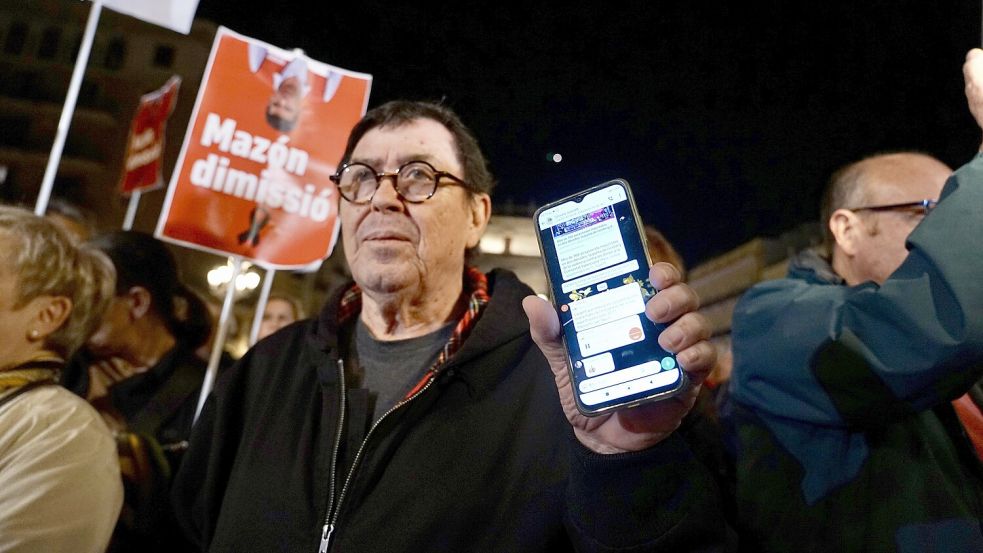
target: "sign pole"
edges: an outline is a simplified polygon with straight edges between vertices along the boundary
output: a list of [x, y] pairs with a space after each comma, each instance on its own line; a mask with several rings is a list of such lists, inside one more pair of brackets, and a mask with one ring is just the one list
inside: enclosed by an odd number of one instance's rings
[[42, 216], [46, 211], [51, 194], [55, 177], [67, 136], [90, 53], [103, 4], [103, 0], [93, 0], [93, 4], [89, 15], [80, 45], [76, 62], [70, 82], [67, 97], [59, 121], [53, 146], [47, 164], [41, 187], [35, 208], [35, 215]]
[[131, 194], [129, 201], [127, 210], [123, 224], [122, 230], [127, 231], [131, 230], [137, 212], [137, 208], [139, 204], [141, 194], [140, 190], [134, 190]]
[[233, 267], [232, 275], [228, 285], [221, 313], [216, 336], [212, 346], [212, 350], [195, 413], [194, 421], [197, 421], [206, 400], [213, 388], [217, 375], [219, 364], [227, 335], [228, 323], [231, 316], [236, 290], [236, 282], [241, 271], [242, 263], [242, 258], [237, 256], [230, 257]]

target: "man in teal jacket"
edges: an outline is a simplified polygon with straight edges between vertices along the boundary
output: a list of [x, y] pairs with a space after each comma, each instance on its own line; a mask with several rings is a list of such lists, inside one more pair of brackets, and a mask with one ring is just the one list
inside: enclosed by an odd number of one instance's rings
[[[733, 420], [737, 430], [738, 505], [744, 549], [758, 551], [983, 551], [983, 469], [959, 416], [980, 417], [979, 408], [958, 415], [950, 402], [967, 393], [983, 372], [983, 153], [951, 176], [942, 163], [922, 154], [900, 153], [872, 157], [850, 165], [833, 176], [823, 214], [829, 228], [830, 260], [808, 252], [793, 260], [787, 278], [758, 285], [741, 299], [733, 317], [734, 371], [732, 384]], [[972, 50], [964, 66], [970, 110], [983, 128], [983, 50]]]

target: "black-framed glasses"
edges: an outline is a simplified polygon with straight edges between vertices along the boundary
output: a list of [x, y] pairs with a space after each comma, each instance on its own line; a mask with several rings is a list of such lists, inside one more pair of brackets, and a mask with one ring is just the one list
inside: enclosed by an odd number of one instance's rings
[[411, 203], [419, 203], [430, 199], [435, 193], [442, 178], [448, 179], [459, 185], [467, 187], [467, 183], [451, 173], [437, 170], [430, 164], [424, 161], [414, 160], [403, 164], [394, 172], [379, 172], [367, 164], [357, 162], [344, 164], [330, 179], [338, 185], [339, 191], [344, 198], [351, 203], [362, 204], [371, 201], [382, 180], [387, 177], [393, 177], [395, 191], [400, 198]]
[[938, 204], [937, 200], [927, 199], [917, 201], [875, 206], [867, 206], [849, 209], [852, 211], [873, 211], [877, 212], [884, 211], [909, 211], [921, 215], [925, 215], [932, 211]]

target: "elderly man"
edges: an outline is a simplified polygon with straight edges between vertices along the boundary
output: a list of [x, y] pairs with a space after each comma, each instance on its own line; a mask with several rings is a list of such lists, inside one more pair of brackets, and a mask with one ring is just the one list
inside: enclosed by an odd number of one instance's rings
[[483, 274], [466, 265], [466, 251], [477, 246], [490, 215], [491, 177], [473, 135], [446, 106], [395, 101], [370, 111], [353, 130], [338, 174], [345, 252], [355, 281], [329, 301], [317, 319], [292, 325], [257, 344], [223, 380], [203, 412], [178, 479], [175, 498], [191, 533], [207, 551], [435, 551], [704, 550], [721, 542], [724, 530], [717, 487], [676, 430], [714, 359], [705, 321], [693, 312], [698, 301], [671, 265], [658, 264], [650, 271], [653, 284], [662, 290], [647, 305], [647, 314], [657, 322], [673, 322], [658, 340], [675, 353], [695, 384], [683, 397], [589, 420], [577, 414], [569, 387], [556, 312], [506, 270]]
[[[954, 174], [941, 162], [923, 154], [899, 153], [871, 157], [842, 169], [833, 176], [823, 212], [829, 228], [830, 262], [808, 252], [793, 261], [787, 279], [760, 284], [743, 297], [734, 314], [733, 337], [735, 366], [731, 387], [738, 441], [738, 506], [743, 543], [751, 551], [983, 551], [983, 469], [950, 402], [968, 391], [983, 373], [983, 260], [977, 240], [983, 235], [983, 160], [980, 156]], [[983, 51], [972, 50], [964, 66], [969, 107], [983, 127]], [[979, 420], [979, 406], [963, 414]]]

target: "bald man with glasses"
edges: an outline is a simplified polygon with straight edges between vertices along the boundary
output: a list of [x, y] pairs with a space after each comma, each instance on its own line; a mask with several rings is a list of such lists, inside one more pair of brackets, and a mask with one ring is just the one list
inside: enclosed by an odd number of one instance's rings
[[[978, 404], [954, 405], [953, 400], [978, 387], [983, 364], [983, 153], [953, 174], [944, 163], [921, 153], [902, 152], [874, 156], [846, 166], [832, 176], [821, 215], [827, 227], [827, 256], [808, 251], [792, 259], [787, 278], [758, 284], [740, 300], [733, 318], [734, 365], [731, 388], [738, 476], [737, 499], [742, 544], [748, 551], [983, 552], [983, 465], [966, 431], [982, 420]], [[968, 103], [978, 125], [983, 126], [983, 51], [972, 50], [964, 66]]]

